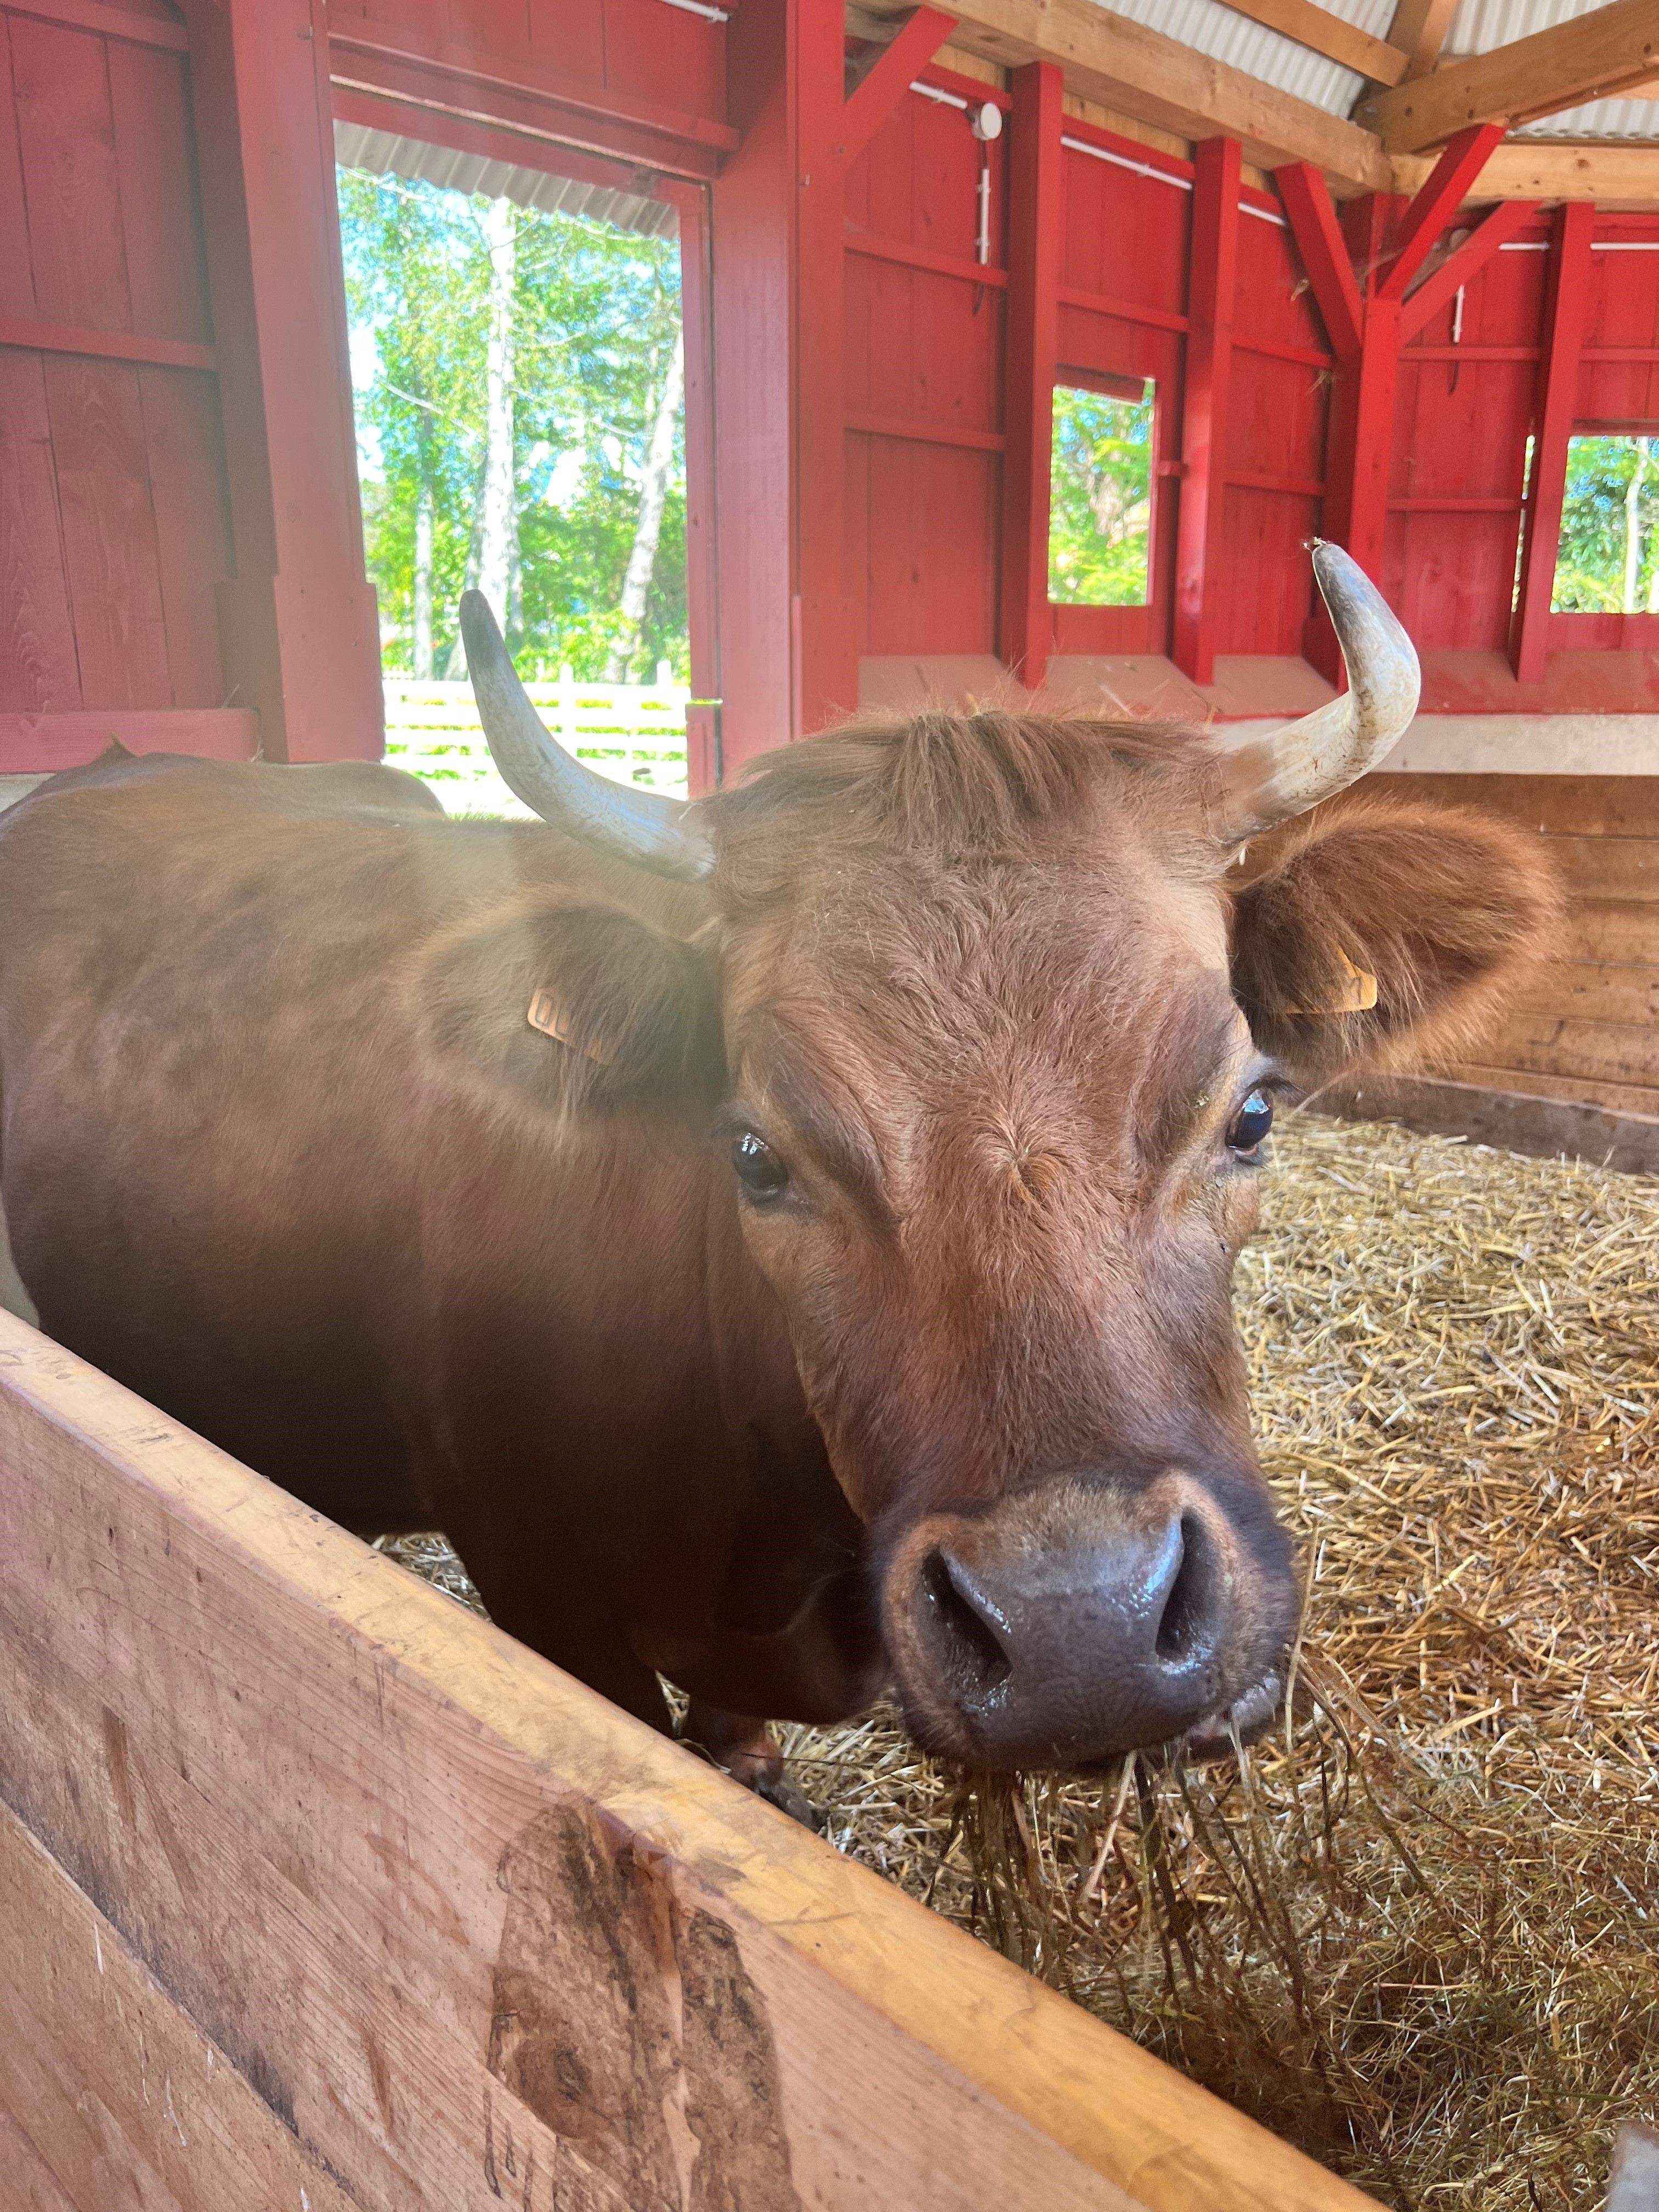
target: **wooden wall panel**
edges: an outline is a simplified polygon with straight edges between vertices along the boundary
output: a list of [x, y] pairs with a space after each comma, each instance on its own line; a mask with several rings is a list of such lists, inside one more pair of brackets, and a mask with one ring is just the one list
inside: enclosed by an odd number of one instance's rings
[[1310, 584], [1304, 546], [1318, 527], [1319, 500], [1228, 483], [1222, 506], [1222, 552], [1231, 580], [1216, 630], [1216, 653], [1297, 654], [1309, 609]]
[[82, 700], [42, 356], [37, 352], [0, 347], [0, 714], [73, 710]]
[[[234, 569], [223, 495], [223, 447], [214, 377], [199, 371], [141, 365], [146, 342], [208, 348], [212, 341], [185, 55], [175, 47], [150, 46], [0, 9], [0, 312], [21, 338], [37, 323], [58, 327], [51, 350], [0, 345], [0, 713], [32, 717], [100, 708], [121, 713], [219, 708], [224, 695], [215, 590]], [[128, 363], [60, 349], [64, 336], [83, 332], [130, 337], [137, 359]], [[44, 724], [38, 737], [44, 766], [63, 749]]]
[[996, 644], [995, 579], [989, 552], [996, 540], [1000, 465], [996, 454], [907, 441], [854, 435], [848, 439], [848, 500], [849, 547], [862, 538], [863, 559], [854, 603], [862, 602], [866, 653], [991, 653]]
[[1452, 1074], [1483, 1087], [1595, 1103], [1616, 1112], [1659, 1115], [1659, 777], [1390, 776], [1376, 780], [1376, 787], [1389, 795], [1480, 806], [1537, 833], [1562, 875], [1570, 902], [1559, 939], [1559, 961], [1529, 981], [1520, 1006]]
[[[1659, 223], [1626, 217], [1615, 226], [1598, 222], [1591, 252], [1584, 358], [1581, 361], [1578, 385], [1578, 414], [1585, 422], [1659, 422], [1659, 252], [1607, 251], [1607, 241], [1615, 228], [1619, 243], [1659, 246]], [[1593, 358], [1595, 348], [1650, 349], [1656, 356], [1650, 362], [1598, 362]]]

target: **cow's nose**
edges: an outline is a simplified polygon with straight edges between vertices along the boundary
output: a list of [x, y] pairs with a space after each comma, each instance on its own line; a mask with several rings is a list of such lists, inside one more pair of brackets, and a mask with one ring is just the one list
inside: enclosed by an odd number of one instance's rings
[[1201, 1506], [1189, 1500], [1132, 1526], [1060, 1546], [1000, 1545], [994, 1528], [969, 1522], [937, 1541], [921, 1562], [914, 1586], [915, 1641], [930, 1657], [973, 1752], [998, 1765], [1051, 1765], [1097, 1759], [1173, 1739], [1213, 1713], [1222, 1697], [1222, 1656], [1231, 1632], [1233, 1603], [1221, 1534]]

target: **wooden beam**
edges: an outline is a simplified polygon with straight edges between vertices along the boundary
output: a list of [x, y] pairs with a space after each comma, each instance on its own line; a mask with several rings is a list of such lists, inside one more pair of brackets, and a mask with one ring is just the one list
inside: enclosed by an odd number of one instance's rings
[[1364, 306], [1343, 235], [1328, 192], [1318, 171], [1308, 164], [1288, 164], [1277, 173], [1276, 182], [1334, 353], [1340, 361], [1358, 354], [1363, 338]]
[[[1659, 144], [1601, 142], [1580, 143], [1510, 140], [1496, 148], [1471, 187], [1469, 197], [1478, 202], [1517, 198], [1544, 201], [1592, 200], [1608, 209], [1659, 207]], [[1429, 173], [1430, 164], [1419, 156], [1403, 156], [1392, 163], [1395, 191], [1414, 192]]]
[[[1089, 0], [945, 0], [957, 22], [951, 42], [1010, 69], [1043, 60], [1062, 68], [1066, 93], [1195, 142], [1220, 133], [1239, 140], [1245, 161], [1267, 170], [1295, 159], [1313, 162], [1343, 195], [1390, 188], [1389, 166], [1373, 134], [1248, 76]], [[902, 0], [865, 0], [870, 12], [890, 15], [903, 12]]]
[[1006, 384], [1000, 649], [1002, 659], [1032, 691], [1042, 684], [1053, 636], [1048, 580], [1053, 402], [1058, 352], [1059, 292], [1063, 244], [1063, 86], [1060, 70], [1052, 64], [1027, 64], [1012, 76], [1013, 108], [1010, 120]]
[[181, 52], [189, 52], [189, 37], [183, 23], [137, 13], [129, 8], [105, 3], [105, 0], [9, 0], [5, 13], [90, 31], [103, 36]]
[[1388, 42], [1401, 51], [1407, 61], [1403, 77], [1408, 81], [1425, 75], [1435, 68], [1455, 12], [1457, 0], [1398, 0], [1388, 35]]
[[0, 345], [64, 353], [212, 373], [217, 370], [216, 355], [214, 347], [170, 339], [51, 325], [21, 319], [0, 318]]
[[1406, 296], [1401, 304], [1401, 343], [1408, 343], [1478, 272], [1480, 268], [1528, 222], [1537, 212], [1537, 203], [1518, 200], [1498, 204], [1476, 228], [1465, 244]]
[[1659, 0], [1612, 0], [1613, 3], [1482, 55], [1456, 60], [1429, 76], [1371, 95], [1355, 108], [1354, 121], [1378, 133], [1389, 153], [1412, 152], [1438, 145], [1470, 125], [1499, 121], [1508, 127], [1620, 91], [1652, 77], [1659, 65]]
[[245, 707], [212, 708], [76, 709], [51, 713], [0, 713], [0, 773], [58, 771], [93, 763], [118, 742], [131, 754], [170, 753], [224, 760], [252, 760], [261, 749], [258, 715]]
[[1534, 405], [1534, 443], [1523, 530], [1519, 582], [1510, 643], [1510, 664], [1521, 683], [1541, 683], [1545, 674], [1553, 593], [1570, 440], [1576, 413], [1581, 356], [1588, 307], [1594, 208], [1577, 201], [1563, 207], [1557, 216], [1545, 305], [1545, 326]]
[[[619, 2211], [689, 2203], [857, 2212], [872, 2205], [1098, 2212], [1363, 2212], [1370, 2201], [718, 1773], [18, 1322], [0, 1313], [0, 1769], [6, 1802], [101, 1920], [34, 1860], [33, 1903], [15, 1911], [48, 2044], [4, 2021], [5, 1992], [20, 1980], [11, 1947], [0, 1944], [0, 2033], [8, 2062], [71, 2082], [84, 2050], [87, 2095], [63, 2124], [96, 2128], [98, 2083], [125, 2084], [115, 2107], [148, 2163], [195, 2186], [108, 2188], [65, 2190], [82, 2206], [279, 2204], [302, 2212], [299, 2193], [222, 2182], [228, 2150], [266, 2108], [274, 2181], [313, 2160], [349, 2203], [434, 2212], [497, 2202]], [[106, 1997], [93, 1998], [103, 1926], [118, 1928], [153, 1980], [105, 1959], [125, 2048], [99, 2050]], [[63, 2101], [7, 2081], [5, 2100], [34, 2145]], [[171, 2070], [183, 2020], [194, 2024], [191, 2082]], [[80, 1929], [75, 1957], [58, 1959], [50, 1913]], [[200, 2146], [179, 2096], [216, 2140]]]
[[955, 27], [954, 20], [933, 7], [917, 7], [888, 44], [881, 47], [846, 100], [841, 120], [840, 143], [842, 158], [848, 163], [856, 159], [908, 88], [913, 77], [931, 61]]
[[1380, 84], [1391, 87], [1402, 80], [1407, 72], [1407, 58], [1395, 46], [1359, 30], [1310, 0], [1227, 0], [1227, 5], [1233, 10]]
[[1222, 549], [1222, 525], [1239, 227], [1240, 151], [1237, 140], [1217, 137], [1196, 147], [1190, 253], [1175, 605], [1171, 657], [1182, 673], [1200, 686], [1212, 683]]

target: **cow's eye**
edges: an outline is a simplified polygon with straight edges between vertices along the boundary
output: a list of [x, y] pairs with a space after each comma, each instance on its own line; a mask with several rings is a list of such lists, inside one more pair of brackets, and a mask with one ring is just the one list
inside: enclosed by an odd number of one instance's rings
[[1273, 1122], [1273, 1102], [1267, 1092], [1259, 1088], [1251, 1091], [1243, 1101], [1229, 1127], [1226, 1141], [1230, 1150], [1246, 1156], [1256, 1150], [1270, 1132]]
[[743, 1130], [732, 1140], [731, 1154], [733, 1168], [743, 1187], [751, 1198], [763, 1200], [775, 1198], [788, 1183], [788, 1171], [775, 1151], [753, 1130]]

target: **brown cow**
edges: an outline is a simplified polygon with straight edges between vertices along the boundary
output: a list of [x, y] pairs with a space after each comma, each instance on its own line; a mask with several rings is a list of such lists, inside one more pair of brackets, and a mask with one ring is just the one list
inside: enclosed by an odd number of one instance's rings
[[591, 776], [541, 730], [476, 594], [463, 616], [488, 732], [504, 774], [549, 824], [437, 820], [388, 775], [120, 759], [54, 780], [0, 822], [0, 1185], [18, 1266], [47, 1331], [354, 1528], [447, 1528], [497, 1620], [634, 1711], [663, 1722], [658, 1669], [691, 1692], [694, 1733], [744, 1778], [780, 1793], [777, 1754], [752, 1715], [841, 1718], [892, 1679], [925, 1745], [1003, 1766], [1085, 1763], [1176, 1738], [1210, 1750], [1264, 1723], [1279, 1697], [1297, 1585], [1253, 1449], [1229, 1294], [1275, 1102], [1291, 1085], [1451, 1042], [1495, 1003], [1548, 927], [1553, 896], [1529, 845], [1496, 822], [1377, 801], [1306, 813], [1375, 761], [1414, 710], [1416, 663], [1390, 614], [1345, 556], [1316, 556], [1354, 677], [1352, 693], [1270, 741], [1228, 757], [1194, 733], [989, 713], [853, 726], [779, 752], [739, 787], [688, 809]]

